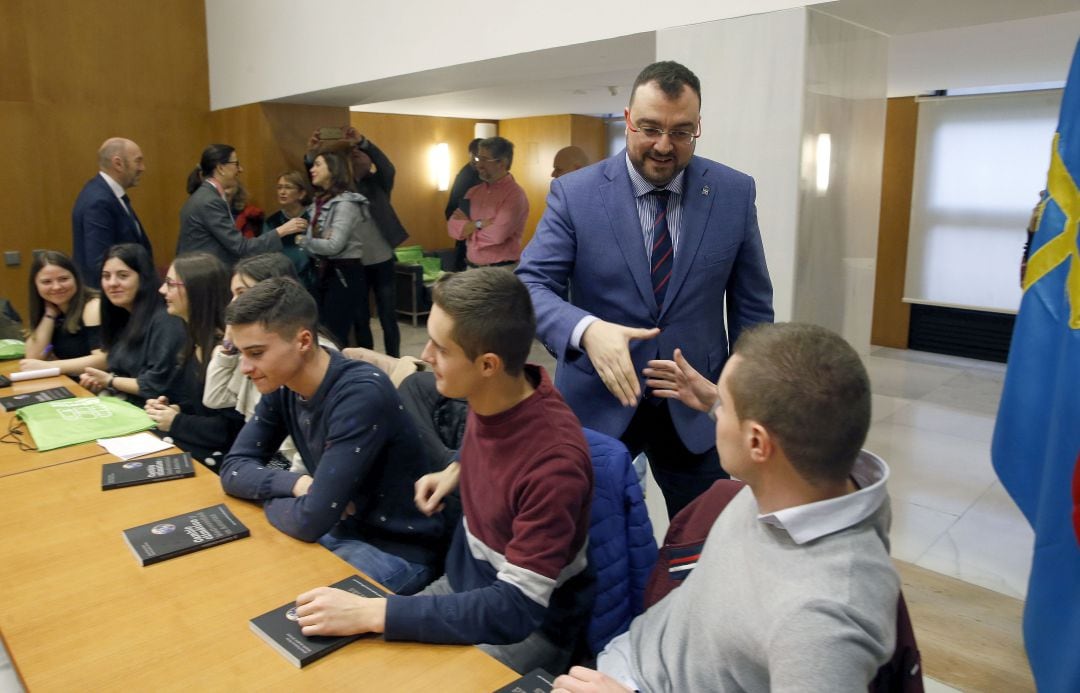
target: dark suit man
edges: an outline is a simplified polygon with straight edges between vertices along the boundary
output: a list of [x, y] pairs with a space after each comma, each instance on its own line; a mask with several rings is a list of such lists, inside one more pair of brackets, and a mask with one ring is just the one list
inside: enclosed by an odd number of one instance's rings
[[700, 128], [700, 85], [694, 73], [677, 63], [662, 62], [646, 67], [636, 80], [626, 112], [627, 149], [615, 157], [553, 180], [546, 210], [516, 272], [529, 288], [538, 317], [538, 335], [558, 359], [555, 384], [585, 426], [621, 438], [633, 454], [645, 451], [671, 516], [724, 475], [714, 449], [714, 428], [707, 415], [643, 390], [649, 360], [672, 359], [676, 347], [699, 372], [715, 382], [727, 358], [728, 349], [745, 326], [773, 320], [772, 292], [756, 217], [754, 180], [724, 165], [692, 155]]
[[152, 257], [151, 243], [125, 192], [137, 185], [145, 169], [143, 154], [136, 143], [122, 138], [111, 138], [103, 143], [98, 152], [99, 173], [87, 182], [76, 199], [72, 214], [73, 259], [88, 286], [99, 288], [102, 258], [110, 246], [121, 243], [136, 243], [142, 245]]

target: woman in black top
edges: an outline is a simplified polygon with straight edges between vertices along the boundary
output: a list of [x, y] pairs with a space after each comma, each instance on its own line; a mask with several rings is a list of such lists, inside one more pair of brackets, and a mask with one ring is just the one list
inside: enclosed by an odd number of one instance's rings
[[[310, 190], [305, 175], [299, 171], [291, 170], [282, 173], [278, 179], [276, 189], [280, 209], [265, 221], [263, 235], [281, 228], [286, 229], [295, 227], [302, 231], [306, 230], [309, 220], [309, 216], [306, 206], [310, 201]], [[316, 289], [314, 267], [310, 256], [296, 245], [296, 235], [282, 236], [282, 251], [290, 260], [295, 268], [297, 277], [314, 297]]]
[[128, 243], [112, 246], [106, 254], [102, 269], [101, 284], [105, 299], [101, 304], [101, 341], [107, 356], [106, 370], [88, 366], [80, 378], [80, 384], [94, 392], [110, 389], [134, 403], [142, 405], [146, 399], [163, 395], [172, 397], [178, 371], [178, 357], [186, 339], [183, 322], [167, 313], [159, 292], [160, 280], [147, 251], [141, 245]]
[[207, 253], [193, 253], [176, 257], [159, 291], [165, 299], [168, 313], [184, 321], [186, 328], [186, 341], [181, 354], [181, 370], [174, 397], [159, 397], [146, 400], [145, 409], [160, 431], [169, 435], [177, 446], [190, 452], [211, 469], [216, 469], [223, 454], [228, 451], [244, 422], [243, 417], [234, 408], [212, 409], [203, 405], [203, 392], [208, 364], [214, 349], [222, 340], [225, 326], [224, 313], [230, 298], [230, 274], [221, 261]]
[[36, 255], [30, 268], [29, 295], [31, 332], [26, 339], [26, 358], [20, 362], [21, 371], [58, 367], [63, 374], [77, 375], [87, 367], [105, 367], [106, 357], [100, 343], [100, 299], [97, 292], [85, 286], [78, 270], [69, 257], [57, 251], [43, 251]]

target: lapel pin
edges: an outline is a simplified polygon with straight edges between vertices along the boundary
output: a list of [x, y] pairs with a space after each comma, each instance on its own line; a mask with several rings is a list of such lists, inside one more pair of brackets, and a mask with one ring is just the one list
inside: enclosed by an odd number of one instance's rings
[[701, 195], [704, 196], [708, 196], [710, 192], [710, 189], [708, 185], [705, 185], [701, 190]]

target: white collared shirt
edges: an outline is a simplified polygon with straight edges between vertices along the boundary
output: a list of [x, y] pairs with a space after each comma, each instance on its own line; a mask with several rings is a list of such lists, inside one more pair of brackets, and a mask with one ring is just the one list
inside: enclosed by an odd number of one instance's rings
[[99, 175], [104, 179], [114, 194], [123, 205], [122, 197], [126, 194], [124, 188], [116, 181], [113, 178], [103, 171], [99, 171]]
[[886, 485], [889, 475], [889, 468], [881, 458], [863, 449], [856, 460], [851, 473], [852, 478], [859, 488], [854, 493], [758, 515], [758, 520], [786, 531], [795, 543], [800, 545], [847, 528], [857, 524], [871, 515], [880, 507], [887, 497]]

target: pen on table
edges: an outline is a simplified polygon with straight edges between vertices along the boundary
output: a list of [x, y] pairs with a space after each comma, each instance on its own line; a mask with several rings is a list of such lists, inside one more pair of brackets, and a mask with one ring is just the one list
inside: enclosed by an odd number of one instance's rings
[[52, 352], [53, 348], [53, 344], [49, 343], [44, 349], [43, 354], [43, 359], [47, 359], [50, 353]]

